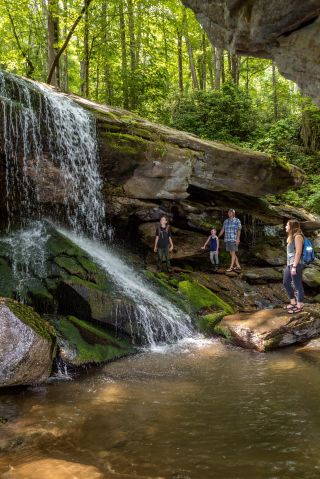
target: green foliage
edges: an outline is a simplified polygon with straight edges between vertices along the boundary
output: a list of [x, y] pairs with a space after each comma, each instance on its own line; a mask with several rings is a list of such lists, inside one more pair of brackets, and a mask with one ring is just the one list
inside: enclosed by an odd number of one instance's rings
[[243, 89], [230, 82], [223, 84], [221, 90], [199, 91], [195, 91], [186, 96], [178, 97], [171, 110], [171, 125], [176, 128], [189, 131], [203, 138], [236, 142], [247, 140], [255, 128], [258, 118], [257, 111], [254, 107], [251, 99]]

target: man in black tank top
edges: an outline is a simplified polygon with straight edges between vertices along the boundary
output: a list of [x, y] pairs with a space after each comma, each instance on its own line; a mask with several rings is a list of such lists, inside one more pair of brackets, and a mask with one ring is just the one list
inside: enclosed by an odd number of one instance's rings
[[171, 233], [167, 218], [165, 216], [161, 216], [159, 226], [156, 228], [155, 237], [154, 251], [158, 253], [158, 268], [161, 272], [164, 262], [166, 265], [167, 271], [171, 272], [169, 252], [173, 250], [173, 243], [171, 237]]

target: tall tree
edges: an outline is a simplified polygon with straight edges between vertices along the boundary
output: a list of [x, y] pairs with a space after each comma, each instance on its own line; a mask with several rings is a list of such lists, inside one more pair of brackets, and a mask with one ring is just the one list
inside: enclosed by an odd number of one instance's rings
[[187, 20], [186, 9], [184, 9], [183, 14], [184, 35], [189, 59], [189, 64], [190, 72], [192, 80], [193, 88], [195, 89], [199, 89], [199, 84], [197, 76], [195, 64], [194, 60], [193, 49], [190, 39], [188, 29], [188, 24]]
[[51, 83], [55, 86], [60, 86], [60, 76], [59, 59], [55, 62], [56, 57], [58, 52], [59, 32], [59, 4], [58, 0], [48, 0], [47, 11], [47, 19], [48, 35], [47, 39], [48, 47], [48, 72], [54, 63], [55, 65], [52, 72], [50, 81], [47, 83]]
[[120, 28], [121, 46], [121, 70], [122, 82], [123, 104], [124, 108], [129, 108], [129, 100], [128, 79], [128, 67], [127, 60], [126, 37], [125, 19], [124, 14], [124, 4], [123, 0], [119, 0], [119, 24]]

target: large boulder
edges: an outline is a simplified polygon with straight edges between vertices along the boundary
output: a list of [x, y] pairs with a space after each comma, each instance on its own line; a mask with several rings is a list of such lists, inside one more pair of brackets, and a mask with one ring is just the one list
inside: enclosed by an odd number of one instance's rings
[[9, 299], [1, 298], [0, 307], [0, 387], [6, 386], [39, 384], [47, 380], [51, 371], [53, 356], [55, 345], [54, 331], [47, 322], [40, 317], [32, 308]]
[[268, 309], [250, 313], [239, 313], [234, 315], [226, 316], [223, 319], [215, 328], [216, 333], [223, 335], [235, 344], [244, 348], [253, 349], [260, 351], [266, 351], [277, 348], [306, 342], [309, 339], [320, 336], [320, 309], [316, 307], [292, 316], [282, 309]]
[[263, 284], [271, 282], [278, 282], [282, 280], [282, 273], [277, 268], [249, 268], [244, 270], [243, 274], [243, 278], [247, 281], [252, 284]]
[[268, 155], [216, 142], [201, 139], [191, 134], [153, 123], [124, 110], [118, 108], [100, 105], [72, 95], [73, 99], [94, 113], [97, 119], [97, 128], [99, 139], [102, 172], [106, 179], [105, 194], [111, 198], [114, 194], [142, 200], [182, 200], [188, 198], [190, 186], [210, 191], [228, 191], [256, 197], [270, 193], [276, 194], [302, 182], [304, 177], [300, 170]]
[[280, 71], [283, 75], [299, 84], [303, 91], [319, 102], [320, 98], [320, 65], [319, 60], [320, 38], [320, 6], [318, 0], [307, 0], [303, 2], [299, 0], [270, 1], [262, 0], [245, 0], [240, 2], [233, 0], [183, 0], [184, 4], [194, 10], [198, 19], [206, 31], [212, 43], [218, 47], [230, 49], [240, 55], [246, 55], [265, 58], [271, 58], [275, 60]]

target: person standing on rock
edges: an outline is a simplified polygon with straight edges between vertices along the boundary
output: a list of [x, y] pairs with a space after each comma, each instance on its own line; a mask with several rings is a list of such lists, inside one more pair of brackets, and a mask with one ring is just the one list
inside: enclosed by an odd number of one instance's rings
[[229, 269], [226, 270], [226, 272], [241, 271], [241, 269], [237, 255], [238, 247], [240, 240], [241, 231], [242, 227], [241, 223], [239, 219], [235, 217], [235, 209], [228, 209], [228, 218], [224, 221], [223, 226], [218, 236], [218, 238], [224, 235], [224, 240], [226, 251], [230, 253], [231, 259], [231, 263]]
[[158, 254], [158, 268], [160, 272], [164, 263], [166, 264], [167, 270], [169, 272], [171, 272], [169, 253], [173, 250], [173, 243], [171, 237], [171, 233], [167, 217], [165, 216], [161, 216], [159, 225], [156, 229], [155, 237], [154, 252]]
[[287, 292], [290, 302], [290, 303], [286, 308], [289, 314], [300, 313], [303, 310], [304, 290], [302, 282], [303, 262], [303, 252], [304, 236], [301, 230], [299, 222], [296, 220], [289, 220], [286, 225], [287, 239], [287, 265], [284, 271], [283, 284]]

